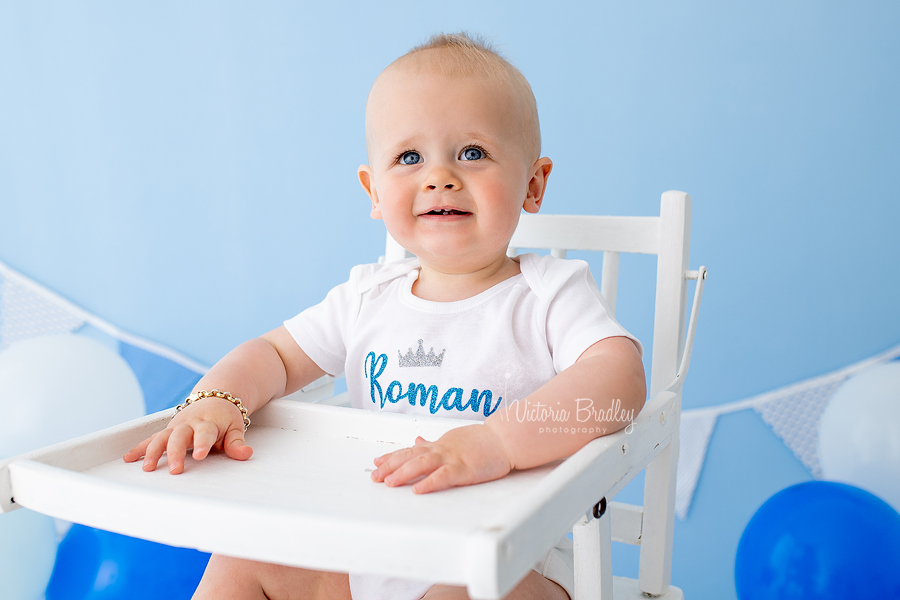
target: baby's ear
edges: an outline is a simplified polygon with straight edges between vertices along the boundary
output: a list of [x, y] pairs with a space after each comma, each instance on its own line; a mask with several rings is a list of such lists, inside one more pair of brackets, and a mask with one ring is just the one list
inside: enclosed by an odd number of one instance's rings
[[531, 170], [531, 176], [528, 183], [526, 196], [523, 208], [526, 212], [533, 213], [537, 213], [540, 208], [546, 188], [547, 180], [552, 169], [552, 162], [548, 157], [544, 157], [537, 160], [534, 164]]
[[381, 220], [382, 218], [374, 180], [374, 175], [371, 168], [367, 165], [361, 165], [358, 169], [358, 177], [361, 184], [372, 202], [372, 210], [370, 214], [373, 219]]

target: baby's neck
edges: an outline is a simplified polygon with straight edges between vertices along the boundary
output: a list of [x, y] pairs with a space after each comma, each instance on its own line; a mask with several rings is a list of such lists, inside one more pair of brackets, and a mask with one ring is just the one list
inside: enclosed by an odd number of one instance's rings
[[418, 277], [412, 286], [412, 293], [416, 296], [425, 300], [440, 302], [449, 302], [467, 299], [487, 290], [501, 282], [520, 273], [519, 260], [505, 257], [473, 272], [448, 272], [422, 264]]

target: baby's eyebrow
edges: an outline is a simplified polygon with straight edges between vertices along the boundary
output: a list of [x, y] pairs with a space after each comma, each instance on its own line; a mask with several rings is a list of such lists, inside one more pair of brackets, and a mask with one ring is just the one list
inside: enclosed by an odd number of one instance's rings
[[392, 145], [394, 148], [407, 147], [414, 147], [418, 144], [421, 139], [421, 136], [414, 136], [399, 141]]
[[404, 151], [413, 150], [417, 147], [420, 138], [416, 137], [411, 137], [392, 144], [385, 149], [381, 158], [387, 160], [393, 160], [397, 155], [399, 153]]
[[497, 142], [496, 138], [482, 132], [469, 132], [462, 135], [463, 139], [469, 141], [474, 141], [489, 144], [496, 144]]

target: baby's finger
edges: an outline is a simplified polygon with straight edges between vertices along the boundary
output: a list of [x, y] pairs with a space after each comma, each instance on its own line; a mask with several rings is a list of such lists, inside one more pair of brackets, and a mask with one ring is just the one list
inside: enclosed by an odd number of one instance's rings
[[218, 437], [218, 428], [214, 423], [208, 422], [202, 422], [194, 426], [193, 443], [193, 450], [192, 457], [196, 460], [203, 460], [216, 442]]
[[393, 456], [394, 452], [386, 454], [374, 458], [373, 462], [376, 467], [380, 467], [388, 461]]
[[455, 476], [455, 470], [449, 465], [445, 464], [433, 471], [429, 476], [413, 485], [413, 491], [418, 494], [428, 493], [451, 488], [464, 483]]
[[144, 440], [139, 444], [127, 452], [123, 457], [125, 462], [135, 462], [144, 456], [147, 448], [155, 436], [155, 434]]
[[[373, 461], [376, 467], [379, 467], [393, 457], [397, 456], [403, 461], [408, 460], [413, 455], [412, 451], [416, 448], [413, 446], [402, 450], [389, 453], [376, 457]], [[424, 443], [429, 443], [425, 439], [418, 435], [414, 442], [415, 446]], [[394, 468], [400, 465], [395, 464]]]
[[414, 456], [417, 449], [416, 447], [411, 447], [389, 453], [375, 459], [375, 464], [377, 468], [372, 474], [372, 478], [376, 481], [381, 481], [399, 467]]
[[384, 483], [391, 487], [403, 485], [424, 475], [428, 475], [441, 466], [441, 460], [440, 456], [434, 453], [424, 453], [416, 456], [405, 462], [392, 473], [384, 478]]
[[148, 445], [145, 451], [145, 455], [142, 469], [145, 471], [154, 471], [167, 446], [168, 439], [173, 430], [167, 428], [153, 436]]
[[169, 472], [172, 474], [179, 474], [183, 472], [184, 468], [184, 463], [188, 447], [193, 443], [194, 431], [192, 427], [187, 425], [179, 425], [173, 431], [169, 438], [166, 450]]
[[243, 428], [238, 429], [230, 429], [226, 434], [224, 440], [224, 448], [226, 455], [233, 459], [240, 460], [246, 460], [250, 458], [253, 452], [250, 446], [245, 445]]

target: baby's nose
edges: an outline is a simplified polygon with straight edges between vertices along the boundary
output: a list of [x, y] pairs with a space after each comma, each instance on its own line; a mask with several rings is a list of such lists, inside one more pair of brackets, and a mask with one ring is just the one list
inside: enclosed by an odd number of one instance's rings
[[438, 190], [457, 190], [461, 188], [461, 182], [457, 176], [449, 169], [441, 167], [437, 167], [432, 169], [425, 181], [425, 188], [431, 191]]

